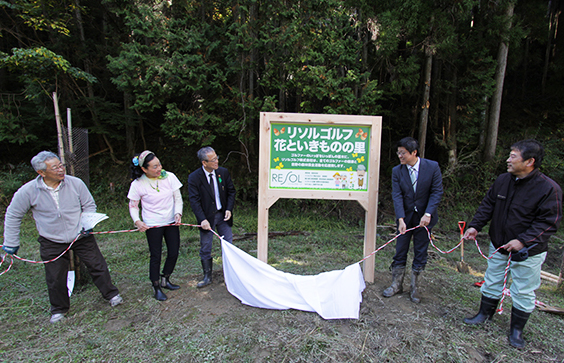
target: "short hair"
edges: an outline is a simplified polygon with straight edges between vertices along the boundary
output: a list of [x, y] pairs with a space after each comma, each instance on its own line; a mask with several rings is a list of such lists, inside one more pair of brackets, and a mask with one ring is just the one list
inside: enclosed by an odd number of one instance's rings
[[535, 158], [534, 168], [538, 168], [541, 166], [544, 155], [544, 148], [541, 143], [533, 139], [525, 139], [527, 140], [522, 140], [515, 143], [511, 146], [511, 150], [516, 150], [520, 152], [523, 160], [527, 160], [531, 158]]
[[47, 167], [45, 162], [48, 160], [55, 159], [60, 160], [59, 156], [54, 153], [50, 151], [41, 151], [35, 156], [31, 159], [31, 164], [32, 166], [36, 172], [40, 170], [41, 170], [45, 171]]
[[397, 143], [397, 147], [404, 147], [410, 154], [414, 151], [418, 151], [419, 147], [419, 144], [417, 140], [412, 137], [404, 137]]
[[204, 147], [202, 147], [199, 151], [198, 149], [197, 155], [200, 161], [210, 161], [206, 159], [208, 154], [214, 152], [215, 154], [215, 150], [212, 147], [208, 146]]

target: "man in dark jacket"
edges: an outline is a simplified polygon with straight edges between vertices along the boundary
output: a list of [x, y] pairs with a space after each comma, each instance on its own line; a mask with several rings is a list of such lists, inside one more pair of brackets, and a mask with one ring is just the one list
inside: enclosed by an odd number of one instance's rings
[[562, 192], [559, 185], [539, 171], [545, 151], [541, 144], [534, 140], [523, 140], [512, 145], [510, 154], [507, 160], [507, 173], [500, 175], [491, 187], [480, 205], [473, 219], [464, 235], [464, 239], [475, 239], [478, 232], [491, 220], [489, 235], [491, 239], [490, 255], [500, 248], [488, 261], [488, 267], [485, 274], [485, 281], [481, 288], [482, 296], [480, 310], [476, 316], [464, 319], [465, 323], [473, 325], [484, 323], [492, 318], [502, 296], [505, 270], [510, 259], [509, 272], [512, 278], [510, 293], [513, 303], [510, 327], [509, 342], [513, 347], [522, 348], [526, 345], [522, 337], [522, 331], [535, 305], [535, 291], [540, 285], [540, 276], [542, 264], [546, 258], [549, 237], [557, 231], [561, 217]]
[[188, 190], [191, 207], [200, 227], [200, 239], [201, 245], [200, 254], [204, 277], [196, 286], [203, 287], [212, 283], [212, 259], [211, 254], [213, 237], [212, 228], [227, 241], [232, 242], [232, 232], [231, 228], [233, 223], [232, 213], [235, 201], [236, 191], [231, 179], [230, 174], [227, 169], [219, 166], [219, 158], [212, 147], [204, 147], [199, 150], [197, 155], [203, 166], [197, 169], [188, 176]]
[[405, 137], [397, 143], [397, 153], [400, 163], [392, 171], [392, 194], [399, 235], [396, 242], [396, 250], [391, 267], [392, 271], [392, 285], [383, 291], [383, 297], [390, 297], [403, 291], [403, 280], [411, 238], [413, 234], [414, 257], [412, 265], [410, 299], [417, 304], [421, 301], [418, 292], [418, 277], [425, 268], [427, 261], [427, 250], [429, 243], [429, 238], [427, 232], [423, 227], [407, 232], [407, 230], [417, 226], [427, 227], [430, 231], [438, 220], [437, 208], [443, 194], [442, 177], [438, 163], [434, 161], [417, 157], [419, 146], [417, 140], [411, 137]]

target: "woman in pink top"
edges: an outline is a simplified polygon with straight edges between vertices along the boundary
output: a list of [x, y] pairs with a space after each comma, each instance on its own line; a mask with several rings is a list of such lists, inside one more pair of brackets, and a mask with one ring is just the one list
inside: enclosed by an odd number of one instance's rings
[[[139, 231], [146, 233], [150, 254], [149, 276], [153, 286], [155, 299], [162, 301], [167, 300], [167, 296], [160, 288], [175, 290], [181, 287], [171, 283], [169, 278], [175, 267], [179, 252], [180, 237], [179, 232], [179, 225], [181, 221], [183, 203], [180, 191], [182, 184], [174, 174], [164, 170], [158, 158], [150, 151], [146, 150], [134, 157], [131, 164], [131, 175], [132, 181], [128, 195], [130, 215]], [[162, 272], [159, 277], [159, 271], [161, 263], [162, 245], [163, 236], [167, 246], [167, 255]], [[139, 215], [140, 206], [142, 211], [142, 221]]]

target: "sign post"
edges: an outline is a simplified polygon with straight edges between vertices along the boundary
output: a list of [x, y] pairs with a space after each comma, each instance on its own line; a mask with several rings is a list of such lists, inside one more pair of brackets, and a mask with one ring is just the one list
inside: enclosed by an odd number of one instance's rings
[[[381, 116], [359, 116], [292, 113], [271, 113], [265, 112], [260, 116], [259, 188], [257, 246], [258, 259], [267, 263], [268, 253], [268, 210], [280, 198], [351, 200], [357, 200], [365, 210], [365, 227], [364, 256], [372, 253], [375, 248], [377, 217], [378, 183], [379, 177], [381, 129]], [[374, 282], [374, 255], [364, 261], [364, 275], [366, 282]]]

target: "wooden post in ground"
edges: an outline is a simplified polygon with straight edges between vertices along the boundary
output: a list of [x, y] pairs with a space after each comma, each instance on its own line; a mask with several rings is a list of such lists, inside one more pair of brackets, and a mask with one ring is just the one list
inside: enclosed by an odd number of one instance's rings
[[[262, 112], [260, 119], [259, 181], [257, 247], [257, 257], [264, 262], [268, 262], [268, 219], [270, 207], [280, 198], [350, 200], [357, 200], [365, 210], [365, 227], [364, 256], [359, 256], [359, 260], [375, 251], [376, 238], [378, 191], [382, 118], [378, 116], [361, 116]], [[367, 282], [374, 282], [374, 255], [363, 261], [364, 277]]]
[[[62, 164], [65, 164], [65, 157], [63, 137], [63, 124], [59, 109], [57, 93], [53, 91], [52, 97], [53, 99], [55, 115], [57, 131], [58, 141], [58, 147], [59, 157]], [[72, 291], [72, 287], [74, 286], [74, 282], [81, 277], [78, 273], [75, 277], [75, 270], [77, 271], [80, 269], [76, 269], [74, 252], [71, 249], [69, 252], [70, 264], [70, 268], [69, 275], [72, 275], [72, 284], [73, 286], [69, 286], [69, 290]]]

